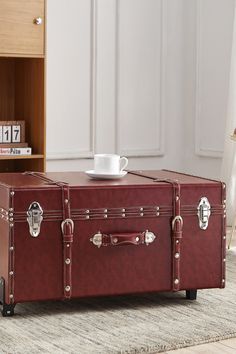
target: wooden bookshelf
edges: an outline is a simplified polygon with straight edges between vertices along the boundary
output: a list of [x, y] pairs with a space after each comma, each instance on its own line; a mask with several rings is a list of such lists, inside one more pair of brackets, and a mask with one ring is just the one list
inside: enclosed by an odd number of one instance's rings
[[32, 155], [20, 155], [14, 156], [10, 155], [0, 155], [0, 172], [11, 171], [9, 172], [30, 170], [41, 171], [45, 171], [45, 48], [45, 42], [44, 38], [45, 28], [45, 4], [44, 0], [0, 0], [0, 79], [0, 121], [25, 121], [25, 140], [32, 149]]

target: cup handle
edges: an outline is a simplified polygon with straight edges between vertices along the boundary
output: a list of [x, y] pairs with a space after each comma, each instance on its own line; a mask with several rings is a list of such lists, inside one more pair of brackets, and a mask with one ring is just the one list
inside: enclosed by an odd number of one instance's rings
[[[127, 167], [128, 163], [128, 159], [125, 157], [121, 157], [120, 160], [120, 172], [121, 172]], [[122, 162], [123, 160], [124, 164], [123, 167], [121, 167]]]

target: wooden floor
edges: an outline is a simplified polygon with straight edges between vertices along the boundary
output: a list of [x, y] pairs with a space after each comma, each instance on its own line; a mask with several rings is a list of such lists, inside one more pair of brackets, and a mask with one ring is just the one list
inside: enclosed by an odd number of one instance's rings
[[232, 338], [227, 340], [216, 342], [205, 344], [200, 345], [192, 347], [184, 348], [166, 352], [166, 353], [171, 354], [200, 354], [198, 353], [205, 354], [227, 354], [227, 353], [231, 354], [235, 354], [236, 352], [236, 338]]
[[[231, 354], [235, 354], [236, 352], [236, 338], [231, 338], [233, 339], [229, 339], [217, 342], [210, 343], [179, 349], [165, 352], [171, 354], [200, 354], [198, 353], [205, 354], [227, 354], [227, 353]], [[236, 231], [231, 242], [231, 247], [236, 247]], [[227, 241], [229, 240], [231, 229], [227, 229]], [[228, 241], [227, 244], [228, 246]]]

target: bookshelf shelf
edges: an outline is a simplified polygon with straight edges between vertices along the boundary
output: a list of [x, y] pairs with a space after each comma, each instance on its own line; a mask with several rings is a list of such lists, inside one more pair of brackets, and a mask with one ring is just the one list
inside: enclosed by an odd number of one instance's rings
[[[4, 37], [4, 41], [0, 41], [0, 121], [25, 121], [25, 140], [32, 149], [33, 155], [0, 155], [0, 172], [22, 172], [26, 170], [45, 171], [45, 42], [44, 38], [45, 28], [45, 5], [44, 0], [23, 0], [14, 2], [14, 7], [9, 7], [9, 0], [0, 0], [0, 11], [1, 15], [0, 28], [0, 39]], [[39, 26], [35, 21], [39, 16], [41, 20]], [[14, 26], [11, 25], [13, 20]]]

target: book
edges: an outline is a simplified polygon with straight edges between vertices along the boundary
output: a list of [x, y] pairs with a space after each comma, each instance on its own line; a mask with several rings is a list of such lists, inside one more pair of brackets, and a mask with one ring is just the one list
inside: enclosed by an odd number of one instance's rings
[[32, 153], [32, 149], [31, 147], [19, 148], [1, 148], [0, 146], [0, 155], [17, 155], [15, 156], [24, 155], [31, 155]]
[[28, 143], [24, 142], [25, 143], [0, 143], [0, 148], [19, 148], [28, 147]]

